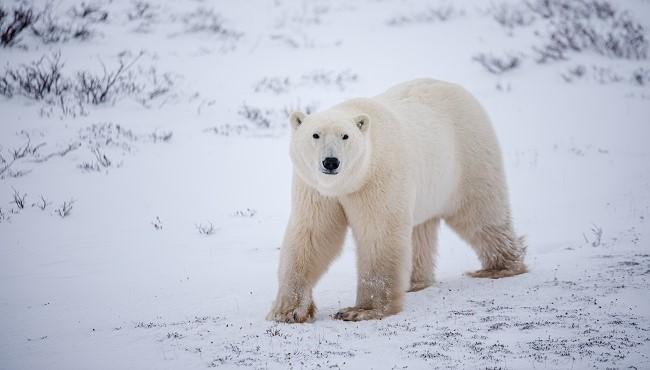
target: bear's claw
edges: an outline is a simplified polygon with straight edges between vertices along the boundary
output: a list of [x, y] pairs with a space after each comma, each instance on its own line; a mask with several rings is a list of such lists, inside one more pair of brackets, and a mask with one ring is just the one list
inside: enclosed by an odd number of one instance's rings
[[333, 318], [338, 320], [349, 321], [359, 321], [368, 320], [381, 319], [385, 316], [384, 313], [379, 310], [375, 309], [367, 309], [354, 307], [350, 307], [341, 310], [334, 315]]
[[300, 307], [283, 310], [278, 310], [274, 309], [267, 315], [266, 320], [287, 323], [301, 323], [310, 322], [314, 321], [316, 310], [315, 304], [311, 303], [306, 309]]
[[475, 278], [487, 278], [496, 279], [508, 277], [517, 275], [522, 274], [527, 272], [527, 268], [525, 264], [520, 262], [513, 265], [509, 267], [500, 269], [483, 269], [471, 272], [466, 272], [465, 275]]

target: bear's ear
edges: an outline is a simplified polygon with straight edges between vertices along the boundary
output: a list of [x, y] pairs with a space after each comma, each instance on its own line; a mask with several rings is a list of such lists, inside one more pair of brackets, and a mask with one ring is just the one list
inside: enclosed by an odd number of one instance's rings
[[301, 125], [305, 118], [305, 114], [301, 112], [294, 112], [290, 115], [289, 119], [293, 130], [295, 130]]
[[354, 120], [356, 125], [359, 129], [361, 132], [365, 132], [368, 128], [369, 124], [369, 118], [366, 114], [362, 114], [354, 118]]

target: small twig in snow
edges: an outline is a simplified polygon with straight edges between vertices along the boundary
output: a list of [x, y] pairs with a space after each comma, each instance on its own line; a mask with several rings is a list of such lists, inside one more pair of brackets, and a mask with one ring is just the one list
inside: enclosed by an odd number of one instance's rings
[[157, 230], [162, 230], [163, 227], [162, 222], [158, 216], [156, 216], [155, 220], [150, 223], [154, 226], [154, 228]]
[[52, 203], [47, 201], [43, 195], [40, 195], [40, 199], [36, 202], [32, 204], [32, 207], [37, 207], [42, 210], [45, 210], [48, 206], [52, 204]]
[[18, 208], [19, 209], [24, 209], [25, 205], [25, 199], [27, 195], [26, 193], [21, 194], [19, 191], [12, 187], [13, 191], [13, 200], [9, 203], [14, 203]]
[[62, 219], [66, 217], [70, 214], [73, 207], [74, 201], [75, 203], [74, 199], [70, 199], [69, 201], [64, 201], [56, 210], [55, 208], [55, 213], [59, 215]]
[[112, 162], [110, 160], [105, 154], [100, 151], [99, 147], [92, 148], [92, 152], [95, 156], [97, 160], [97, 163], [103, 167], [110, 167]]
[[232, 216], [251, 218], [255, 216], [257, 212], [256, 210], [250, 208], [246, 208], [246, 210], [238, 210], [232, 214], [234, 215]]
[[213, 235], [216, 230], [213, 224], [209, 222], [206, 224], [195, 224], [195, 226], [199, 233], [206, 236]]
[[591, 243], [592, 247], [597, 247], [601, 245], [603, 232], [602, 228], [594, 224], [593, 223], [591, 230], [594, 235], [594, 239]]

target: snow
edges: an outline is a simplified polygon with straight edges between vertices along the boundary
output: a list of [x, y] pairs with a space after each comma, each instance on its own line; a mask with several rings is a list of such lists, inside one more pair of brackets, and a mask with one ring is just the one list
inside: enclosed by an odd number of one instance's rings
[[[11, 170], [0, 183], [0, 301], [0, 369], [92, 369], [311, 368], [650, 368], [650, 224], [650, 87], [629, 82], [630, 71], [648, 67], [647, 60], [617, 59], [588, 51], [568, 54], [567, 60], [538, 65], [531, 51], [540, 22], [508, 30], [496, 23], [483, 2], [459, 1], [449, 19], [389, 25], [390, 18], [414, 16], [427, 9], [450, 3], [403, 1], [260, 1], [214, 3], [184, 0], [152, 3], [154, 12], [149, 21], [127, 19], [135, 2], [109, 1], [96, 3], [109, 14], [107, 22], [92, 23], [95, 34], [91, 39], [45, 44], [30, 36], [0, 52], [0, 68], [14, 67], [60, 50], [65, 74], [117, 67], [120, 52], [143, 53], [135, 66], [168, 74], [174, 83], [169, 91], [143, 105], [128, 95], [102, 105], [86, 105], [84, 114], [63, 116], [57, 106], [19, 96], [0, 98], [0, 153], [6, 159], [30, 137], [33, 146], [43, 142], [39, 158], [77, 144], [73, 151], [37, 164], [32, 157], [16, 161]], [[435, 286], [407, 296], [403, 312], [380, 321], [349, 323], [330, 318], [337, 310], [354, 304], [356, 279], [354, 245], [349, 239], [342, 254], [319, 283], [314, 294], [319, 310], [315, 322], [298, 326], [264, 321], [275, 295], [278, 253], [289, 212], [291, 164], [288, 155], [289, 130], [283, 110], [313, 105], [320, 110], [349, 97], [374, 95], [398, 82], [417, 77], [432, 77], [460, 83], [476, 95], [490, 114], [503, 149], [516, 229], [527, 237], [529, 274], [498, 280], [471, 279], [462, 273], [480, 267], [470, 248], [444, 226], [441, 234]], [[225, 36], [208, 30], [189, 32], [181, 19], [200, 8], [213, 10], [238, 37]], [[471, 58], [479, 53], [518, 54], [523, 65], [499, 75], [490, 74]], [[592, 74], [568, 83], [561, 75], [577, 65], [604, 67], [624, 77], [621, 81], [600, 81]], [[650, 2], [635, 0], [614, 5], [630, 10], [637, 21], [650, 28]], [[259, 81], [275, 77], [290, 80], [286, 92], [254, 91]], [[239, 113], [244, 105], [258, 109], [271, 127], [259, 127]], [[98, 147], [112, 164], [97, 171], [79, 168], [98, 161], [91, 149]], [[54, 211], [68, 200], [75, 200], [69, 216], [61, 217]], [[14, 190], [27, 195], [24, 210], [11, 203]], [[62, 20], [74, 2], [61, 1], [55, 7]], [[200, 234], [196, 225], [213, 224], [212, 235]], [[50, 203], [43, 211], [36, 205], [42, 195]]]

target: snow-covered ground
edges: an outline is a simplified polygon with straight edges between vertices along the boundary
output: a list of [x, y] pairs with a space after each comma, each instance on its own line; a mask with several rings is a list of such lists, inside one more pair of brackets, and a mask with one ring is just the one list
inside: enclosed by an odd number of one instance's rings
[[[561, 60], [544, 60], [544, 47], [566, 15], [533, 8], [544, 1], [492, 3], [478, 1], [428, 2], [399, 0], [317, 1], [116, 1], [90, 2], [54, 1], [34, 26], [41, 36], [27, 29], [16, 44], [0, 48], [0, 76], [15, 89], [10, 93], [0, 84], [0, 369], [41, 369], [348, 368], [553, 368], [650, 368], [650, 69], [648, 56], [650, 1], [613, 2], [615, 16], [600, 8], [584, 22], [602, 34], [629, 35], [620, 20], [631, 19], [642, 39], [629, 40], [632, 50], [586, 46], [564, 51]], [[290, 207], [287, 111], [323, 109], [349, 97], [376, 95], [393, 84], [416, 77], [432, 77], [461, 83], [478, 97], [492, 118], [504, 152], [516, 228], [529, 239], [528, 274], [501, 280], [470, 279], [462, 273], [480, 267], [471, 249], [444, 227], [441, 235], [436, 286], [407, 296], [404, 312], [380, 321], [351, 323], [332, 320], [331, 314], [355, 301], [354, 245], [351, 241], [317, 287], [315, 297], [319, 310], [315, 323], [298, 325], [278, 324], [263, 320], [275, 295], [278, 251]], [[60, 52], [62, 91], [29, 98], [8, 74], [44, 57], [42, 69], [53, 64]], [[78, 71], [87, 71], [101, 86], [122, 61], [125, 68], [105, 97], [93, 96], [99, 89], [83, 89]], [[26, 2], [3, 1], [5, 11]], [[35, 12], [46, 8], [46, 1], [33, 1]], [[578, 2], [554, 0], [550, 4], [582, 4]], [[48, 18], [59, 30], [43, 26]]]

